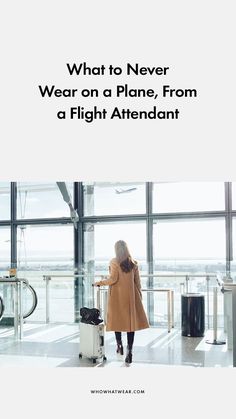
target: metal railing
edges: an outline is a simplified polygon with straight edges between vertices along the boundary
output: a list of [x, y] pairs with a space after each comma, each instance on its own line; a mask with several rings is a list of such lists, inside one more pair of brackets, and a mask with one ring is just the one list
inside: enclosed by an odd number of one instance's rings
[[43, 275], [43, 280], [45, 281], [46, 287], [45, 293], [46, 299], [46, 310], [45, 315], [46, 323], [49, 323], [50, 321], [50, 281], [54, 278], [100, 278], [104, 275], [94, 274], [72, 274], [58, 275], [52, 274], [54, 275]]
[[199, 278], [205, 278], [206, 284], [207, 307], [207, 322], [208, 330], [210, 327], [210, 288], [209, 283], [211, 279], [215, 279], [217, 282], [217, 274], [211, 273], [213, 274], [173, 274], [175, 275], [167, 274], [152, 274], [140, 275], [140, 277], [161, 278], [183, 278], [184, 282], [180, 283], [180, 293], [188, 293], [189, 291], [190, 285], [189, 285], [192, 278], [196, 279]]
[[[236, 308], [236, 284], [229, 283], [225, 283], [218, 274], [186, 274], [177, 274], [173, 275], [169, 274], [141, 274], [140, 278], [169, 278], [173, 279], [178, 278], [183, 278], [185, 281], [180, 283], [180, 291], [188, 293], [190, 280], [198, 278], [205, 278], [206, 284], [207, 307], [208, 329], [210, 328], [209, 324], [210, 308], [209, 299], [210, 291], [209, 282], [211, 279], [215, 279], [218, 287], [220, 287], [223, 293], [231, 291], [234, 300], [233, 304]], [[23, 320], [24, 316], [23, 312], [22, 293], [23, 284], [28, 285], [28, 281], [24, 278], [17, 278], [0, 278], [0, 284], [9, 284], [14, 286], [14, 333], [16, 339], [22, 339], [23, 333]], [[50, 323], [50, 283], [53, 278], [80, 278], [82, 279], [89, 278], [94, 281], [96, 278], [107, 277], [101, 274], [87, 274], [45, 275], [43, 276], [46, 286], [46, 311], [45, 315], [46, 319], [46, 323]], [[173, 288], [165, 287], [160, 287], [156, 288], [142, 288], [142, 292], [149, 293], [166, 293], [167, 299], [167, 321], [168, 331], [169, 333], [174, 326], [174, 292]], [[213, 342], [217, 343], [217, 292], [217, 288], [213, 287], [213, 330], [214, 336]], [[234, 338], [233, 348], [235, 348], [234, 359], [235, 367], [236, 365], [236, 309], [234, 309], [233, 316], [233, 340]], [[100, 288], [104, 295], [102, 308], [105, 320], [107, 309], [107, 288], [100, 287]]]
[[[206, 274], [140, 274], [140, 278], [153, 278], [151, 279], [160, 278], [168, 278], [172, 279], [179, 278], [183, 278], [183, 282], [180, 283], [180, 293], [188, 293], [190, 288], [190, 283], [192, 279], [194, 280], [198, 278], [205, 278], [206, 284], [206, 289], [207, 311], [206, 315], [207, 317], [207, 324], [208, 330], [210, 327], [210, 287], [209, 282], [213, 279], [217, 281], [217, 274], [213, 273]], [[46, 323], [50, 323], [50, 281], [54, 278], [79, 278], [83, 279], [88, 278], [94, 279], [108, 276], [96, 273], [94, 274], [90, 274], [78, 274], [54, 275], [56, 274], [48, 275], [43, 275], [43, 279], [46, 285], [46, 314], [45, 312]], [[168, 332], [174, 325], [174, 292], [173, 287], [151, 287], [149, 288], [142, 288], [143, 292], [151, 293], [160, 292], [167, 292], [167, 301], [168, 323]]]

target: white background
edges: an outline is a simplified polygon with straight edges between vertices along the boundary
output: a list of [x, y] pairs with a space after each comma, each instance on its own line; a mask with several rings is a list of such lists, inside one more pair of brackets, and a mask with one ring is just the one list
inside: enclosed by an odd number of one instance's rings
[[[235, 157], [235, 61], [235, 2], [213, 0], [193, 2], [188, 0], [148, 1], [131, 0], [109, 1], [14, 0], [3, 4], [1, 12], [1, 123], [0, 127], [1, 153], [1, 167], [0, 180], [91, 180], [95, 181], [168, 180], [216, 180], [223, 181], [236, 180]], [[233, 370], [159, 367], [121, 370], [100, 369], [56, 370], [1, 370], [1, 411], [6, 410], [7, 417], [41, 417], [46, 415], [60, 418], [81, 416], [92, 417], [128, 417], [127, 408], [133, 409], [132, 417], [155, 416], [172, 418], [178, 413], [183, 417], [212, 416], [219, 417], [229, 415], [235, 388], [230, 379], [236, 377]], [[152, 87], [165, 80], [174, 87], [197, 88], [199, 93], [197, 100], [165, 101], [166, 108], [180, 107], [181, 119], [172, 121], [151, 120], [136, 121], [105, 120], [89, 124], [76, 120], [58, 121], [55, 111], [66, 106], [76, 106], [73, 99], [42, 100], [38, 92], [38, 84], [54, 84], [60, 87], [103, 86], [117, 81], [106, 77], [82, 78], [68, 76], [66, 62], [83, 62], [94, 66], [112, 64], [124, 67], [126, 62], [139, 63], [143, 66], [167, 66], [171, 69], [168, 78], [129, 78], [129, 83], [141, 87]], [[117, 386], [142, 387], [147, 391], [145, 396], [127, 397], [89, 396], [89, 390], [94, 382], [97, 386], [113, 388]], [[131, 100], [118, 103], [123, 106], [152, 107], [152, 102]], [[118, 83], [128, 82], [126, 77]]]
[[[9, 168], [15, 165], [18, 179], [64, 179], [118, 180], [138, 179], [163, 180], [228, 180], [235, 175], [235, 156], [232, 150], [235, 139], [234, 108], [235, 86], [234, 40], [235, 36], [234, 13], [234, 1], [153, 1], [120, 1], [116, 3], [109, 1], [29, 1], [11, 1], [4, 5], [1, 15], [2, 46], [1, 67], [1, 141], [4, 146], [1, 162], [1, 177], [9, 180]], [[167, 109], [180, 105], [181, 113], [179, 120], [103, 120], [90, 124], [77, 120], [57, 120], [56, 111], [66, 106], [77, 104], [77, 100], [61, 98], [50, 100], [40, 98], [38, 84], [54, 84], [60, 87], [102, 86], [117, 80], [106, 77], [81, 78], [67, 75], [66, 62], [84, 62], [94, 66], [112, 64], [124, 67], [127, 62], [148, 66], [170, 66], [169, 76], [157, 78], [158, 85], [161, 80], [177, 87], [198, 89], [198, 100], [176, 99], [165, 103]], [[129, 78], [130, 83], [155, 87], [155, 76], [140, 78], [134, 76]], [[140, 108], [152, 107], [153, 103], [143, 98], [143, 106], [135, 99], [130, 99], [130, 104], [140, 104]], [[125, 76], [119, 83], [128, 81]], [[124, 101], [123, 106], [127, 106], [128, 102]]]

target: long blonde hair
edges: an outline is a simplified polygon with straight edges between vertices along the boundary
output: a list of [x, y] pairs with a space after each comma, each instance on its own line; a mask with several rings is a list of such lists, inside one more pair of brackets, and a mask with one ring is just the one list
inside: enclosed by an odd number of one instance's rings
[[138, 262], [134, 261], [130, 254], [126, 241], [120, 240], [115, 243], [115, 252], [117, 261], [119, 264], [122, 270], [122, 271], [126, 272], [126, 273], [131, 271], [137, 263]]

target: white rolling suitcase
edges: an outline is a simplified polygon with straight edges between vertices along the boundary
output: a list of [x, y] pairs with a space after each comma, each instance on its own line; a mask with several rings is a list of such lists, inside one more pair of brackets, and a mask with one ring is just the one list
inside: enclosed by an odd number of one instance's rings
[[[105, 354], [104, 329], [104, 322], [97, 325], [89, 324], [80, 322], [79, 326], [80, 334], [80, 343], [79, 358], [82, 358], [84, 356], [91, 359], [95, 364], [97, 359], [101, 359], [106, 360]], [[97, 305], [99, 309], [100, 303], [100, 299], [99, 288], [97, 294]]]
[[79, 357], [85, 356], [88, 358], [92, 359], [94, 364], [98, 358], [103, 358], [103, 360], [106, 360], [105, 354], [104, 337], [104, 324], [94, 325], [84, 323], [80, 322], [80, 348]]

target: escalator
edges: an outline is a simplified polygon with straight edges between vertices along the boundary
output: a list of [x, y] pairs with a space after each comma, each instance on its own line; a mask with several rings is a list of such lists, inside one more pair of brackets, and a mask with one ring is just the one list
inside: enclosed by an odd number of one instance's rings
[[2, 297], [0, 295], [0, 319], [1, 321], [4, 311], [4, 305]]
[[38, 303], [37, 295], [36, 292], [32, 286], [25, 282], [23, 282], [23, 294], [24, 292], [24, 286], [30, 294], [30, 307], [27, 307], [23, 312], [23, 319], [25, 319], [32, 315], [36, 308]]
[[[37, 306], [38, 302], [38, 300], [36, 292], [32, 286], [26, 281], [23, 281], [22, 291], [23, 293], [23, 297], [27, 292], [27, 305], [25, 308], [23, 304], [23, 319], [27, 318], [33, 314]], [[4, 315], [5, 306], [3, 297], [0, 294], [0, 321], [1, 321]]]

